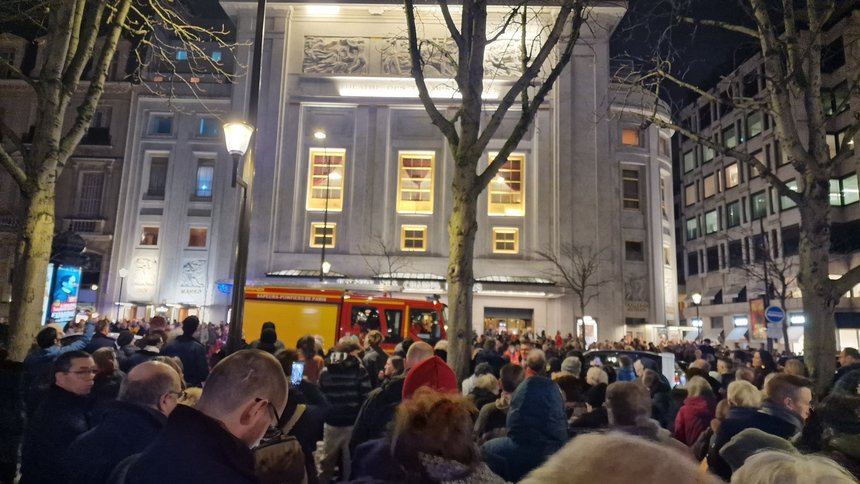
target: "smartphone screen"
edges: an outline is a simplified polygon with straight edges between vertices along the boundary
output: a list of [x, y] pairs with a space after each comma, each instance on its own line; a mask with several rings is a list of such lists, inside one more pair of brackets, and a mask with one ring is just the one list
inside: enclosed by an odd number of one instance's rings
[[293, 362], [291, 376], [290, 381], [293, 386], [298, 386], [301, 382], [303, 376], [304, 368], [304, 362]]

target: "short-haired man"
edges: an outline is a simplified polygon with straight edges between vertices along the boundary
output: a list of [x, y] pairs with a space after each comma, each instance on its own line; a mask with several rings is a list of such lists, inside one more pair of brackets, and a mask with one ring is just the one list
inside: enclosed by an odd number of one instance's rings
[[639, 381], [616, 381], [607, 387], [605, 397], [609, 429], [642, 437], [674, 447], [683, 453], [689, 454], [689, 449], [682, 443], [672, 437], [668, 430], [662, 428], [658, 422], [652, 418], [652, 402], [649, 389]]
[[161, 355], [178, 357], [182, 361], [184, 377], [189, 386], [201, 386], [206, 379], [209, 373], [207, 358], [207, 349], [193, 336], [199, 326], [199, 319], [195, 316], [188, 316], [183, 320], [182, 325], [183, 334], [167, 345], [161, 351]]
[[851, 347], [847, 347], [841, 351], [839, 359], [840, 367], [836, 370], [836, 374], [834, 378], [834, 384], [845, 375], [852, 371], [860, 368], [860, 352], [858, 349]]
[[63, 460], [67, 482], [71, 484], [105, 483], [113, 468], [126, 457], [141, 452], [153, 441], [164, 426], [182, 394], [180, 378], [174, 369], [162, 362], [150, 361], [136, 366], [122, 383], [118, 400], [109, 406], [105, 411], [103, 420], [95, 427], [79, 436], [66, 451]]
[[88, 353], [81, 351], [72, 351], [61, 354], [53, 363], [54, 382], [48, 391], [43, 402], [39, 406], [28, 423], [23, 440], [21, 468], [22, 483], [32, 484], [65, 482], [59, 457], [79, 435], [91, 428], [90, 413], [92, 401], [89, 396], [96, 371], [95, 363]]
[[746, 428], [756, 428], [770, 434], [790, 440], [796, 438], [801, 431], [810, 411], [812, 398], [811, 381], [799, 376], [784, 374], [776, 374], [767, 381], [764, 391], [765, 397], [761, 410], [735, 418], [730, 416], [721, 423], [707, 457], [709, 468], [716, 474], [727, 481], [731, 478], [731, 468], [718, 451], [736, 435]]
[[173, 410], [163, 430], [148, 448], [124, 469], [122, 463], [116, 471], [126, 484], [155, 484], [200, 482], [215, 483], [256, 483], [254, 456], [251, 449], [257, 446], [269, 427], [276, 425], [287, 403], [287, 380], [279, 361], [267, 352], [251, 349], [236, 352], [222, 360], [212, 369], [196, 408], [180, 405]]
[[103, 319], [96, 322], [95, 333], [85, 349], [88, 353], [92, 354], [100, 348], [110, 348], [116, 350], [117, 347], [115, 339], [109, 336], [110, 328], [110, 323], [107, 319]]
[[525, 360], [525, 377], [530, 378], [536, 376], [545, 376], [546, 372], [547, 360], [546, 355], [543, 350], [537, 349], [533, 349], [528, 354]]
[[521, 366], [513, 364], [506, 364], [501, 368], [500, 377], [501, 396], [494, 402], [488, 403], [481, 408], [475, 424], [475, 434], [481, 443], [494, 438], [506, 435], [506, 420], [512, 395], [519, 386], [525, 379], [525, 371]]
[[81, 351], [90, 343], [96, 328], [94, 322], [90, 320], [86, 323], [83, 335], [80, 339], [66, 346], [60, 346], [61, 335], [54, 326], [47, 326], [40, 330], [36, 337], [37, 348], [31, 351], [25, 358], [23, 362], [24, 377], [23, 386], [26, 392], [27, 415], [31, 415], [38, 405], [41, 395], [41, 387], [45, 387], [51, 384], [54, 376], [53, 365], [54, 360], [64, 353]]

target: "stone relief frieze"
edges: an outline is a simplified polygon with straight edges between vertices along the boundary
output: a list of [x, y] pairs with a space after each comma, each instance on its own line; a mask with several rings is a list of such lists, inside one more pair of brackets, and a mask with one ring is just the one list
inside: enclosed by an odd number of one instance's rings
[[361, 37], [333, 37], [305, 36], [304, 41], [303, 72], [309, 74], [350, 75], [363, 75], [368, 74], [368, 49], [369, 39]]

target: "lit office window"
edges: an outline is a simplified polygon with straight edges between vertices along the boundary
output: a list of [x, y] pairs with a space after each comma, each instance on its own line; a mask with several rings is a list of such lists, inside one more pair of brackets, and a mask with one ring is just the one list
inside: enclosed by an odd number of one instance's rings
[[[507, 162], [502, 165], [495, 178], [490, 182], [488, 190], [488, 215], [524, 216], [524, 156], [512, 154], [508, 156]], [[490, 154], [490, 160], [494, 159], [497, 154]]]
[[212, 187], [214, 176], [214, 166], [210, 164], [198, 164], [196, 179], [195, 196], [199, 198], [212, 198]]
[[740, 181], [739, 174], [739, 166], [737, 162], [725, 167], [725, 188], [732, 188], [738, 185]]
[[205, 248], [207, 244], [208, 229], [201, 227], [192, 227], [189, 231], [188, 248]]
[[336, 224], [331, 222], [327, 224], [319, 223], [311, 223], [311, 234], [310, 247], [319, 248], [323, 247], [324, 244], [326, 248], [331, 248], [335, 247], [336, 239]]
[[622, 131], [622, 145], [629, 146], [642, 146], [642, 134], [640, 130], [636, 128], [623, 128]]
[[401, 213], [418, 213], [429, 214], [433, 212], [433, 187], [434, 153], [401, 152], [399, 156], [399, 171], [398, 188], [397, 211]]
[[307, 209], [314, 211], [341, 211], [343, 204], [343, 195], [345, 168], [345, 149], [324, 149], [314, 148], [310, 150], [309, 163], [309, 183], [307, 201]]

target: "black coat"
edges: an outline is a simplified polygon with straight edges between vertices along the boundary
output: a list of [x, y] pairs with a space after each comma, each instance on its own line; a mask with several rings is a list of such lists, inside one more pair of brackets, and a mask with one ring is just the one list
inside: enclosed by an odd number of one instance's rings
[[379, 372], [383, 370], [388, 360], [388, 356], [383, 349], [378, 346], [371, 348], [365, 355], [363, 359], [363, 363], [368, 373], [371, 383], [374, 388], [378, 387], [381, 383], [378, 377]]
[[140, 349], [123, 361], [120, 362], [120, 369], [125, 373], [127, 373], [136, 366], [145, 362], [150, 361], [159, 356], [159, 353], [142, 349]]
[[28, 423], [23, 440], [22, 455], [21, 484], [49, 484], [66, 482], [60, 457], [70, 446], [77, 437], [91, 428], [90, 413], [92, 406], [92, 399], [87, 396], [79, 396], [52, 384], [44, 400], [39, 406]]
[[321, 374], [319, 381], [319, 387], [332, 407], [326, 418], [326, 424], [338, 427], [353, 426], [360, 409], [371, 389], [370, 380], [367, 371], [361, 364], [357, 357], [349, 355], [342, 359], [328, 364]]
[[165, 346], [161, 351], [161, 355], [178, 357], [182, 361], [185, 380], [189, 386], [201, 386], [208, 376], [209, 371], [206, 348], [198, 341], [191, 336], [182, 335], [177, 337], [174, 341]]
[[731, 477], [732, 471], [728, 463], [720, 456], [719, 452], [735, 435], [748, 428], [755, 428], [776, 436], [789, 439], [799, 431], [795, 423], [762, 412], [756, 409], [734, 407], [729, 409], [728, 417], [720, 424], [707, 456], [708, 466], [711, 471], [728, 482]]
[[253, 453], [246, 445], [231, 434], [217, 421], [190, 407], [179, 404], [171, 414], [163, 430], [146, 450], [142, 452], [126, 473], [124, 484], [166, 484], [170, 483], [187, 484], [241, 484], [258, 482], [254, 472], [255, 461]]
[[116, 341], [115, 339], [100, 333], [96, 333], [90, 341], [84, 350], [85, 351], [91, 354], [97, 350], [104, 347], [111, 348], [116, 350]]
[[508, 359], [500, 355], [496, 351], [485, 348], [478, 352], [474, 359], [475, 366], [485, 362], [491, 366], [493, 373], [496, 377], [499, 377], [500, 370], [505, 364], [510, 363]]
[[362, 406], [356, 419], [350, 442], [350, 451], [354, 452], [358, 445], [371, 440], [383, 437], [389, 424], [393, 419], [396, 408], [402, 401], [402, 392], [405, 375], [396, 376], [385, 382], [378, 388], [370, 392], [366, 400]]
[[91, 484], [104, 483], [115, 466], [126, 457], [143, 451], [156, 437], [168, 420], [164, 415], [153, 409], [126, 402], [115, 402], [105, 410], [104, 418], [99, 425], [79, 436], [69, 448], [62, 459], [69, 484]]

